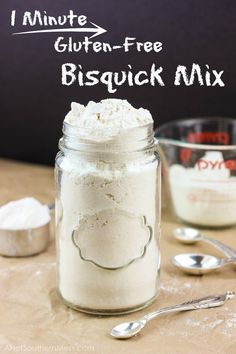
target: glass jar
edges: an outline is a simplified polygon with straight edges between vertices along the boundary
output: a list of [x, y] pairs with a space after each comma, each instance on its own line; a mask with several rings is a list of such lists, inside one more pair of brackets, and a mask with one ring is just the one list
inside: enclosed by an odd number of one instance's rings
[[60, 150], [56, 158], [56, 228], [57, 250], [57, 280], [59, 294], [65, 304], [73, 308], [84, 312], [98, 314], [118, 314], [131, 312], [147, 306], [155, 299], [159, 291], [160, 253], [159, 249], [160, 227], [160, 202], [161, 192], [160, 161], [157, 152], [152, 124], [133, 129], [111, 142], [89, 142], [80, 137], [78, 128], [65, 122], [62, 130], [64, 134], [59, 143]]

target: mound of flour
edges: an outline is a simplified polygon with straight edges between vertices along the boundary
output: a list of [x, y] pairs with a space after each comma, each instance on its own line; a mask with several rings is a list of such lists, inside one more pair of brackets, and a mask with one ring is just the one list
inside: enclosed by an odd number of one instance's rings
[[78, 103], [72, 102], [70, 111], [65, 118], [65, 122], [71, 125], [79, 128], [79, 133], [89, 140], [98, 141], [102, 141], [116, 137], [119, 137], [122, 133], [133, 128], [141, 127], [154, 122], [149, 111], [143, 108], [135, 109], [127, 100], [115, 99], [106, 99], [96, 103], [97, 102], [90, 101], [87, 106], [82, 105]]
[[30, 197], [12, 201], [0, 207], [0, 229], [13, 230], [22, 230], [39, 227], [49, 222], [50, 220], [50, 215], [49, 210], [47, 206], [42, 204], [34, 198]]

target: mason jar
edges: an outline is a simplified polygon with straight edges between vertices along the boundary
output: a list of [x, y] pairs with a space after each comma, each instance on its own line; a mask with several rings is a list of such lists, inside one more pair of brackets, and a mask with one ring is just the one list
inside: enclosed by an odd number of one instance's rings
[[89, 313], [100, 314], [118, 314], [131, 312], [146, 307], [157, 297], [159, 291], [160, 251], [159, 247], [161, 202], [161, 185], [160, 162], [154, 137], [153, 124], [131, 129], [111, 143], [107, 142], [88, 142], [79, 136], [79, 128], [64, 122], [63, 129], [63, 136], [60, 140], [59, 145], [60, 150], [56, 158], [56, 226], [57, 260], [57, 282], [59, 294], [65, 304], [77, 310]]

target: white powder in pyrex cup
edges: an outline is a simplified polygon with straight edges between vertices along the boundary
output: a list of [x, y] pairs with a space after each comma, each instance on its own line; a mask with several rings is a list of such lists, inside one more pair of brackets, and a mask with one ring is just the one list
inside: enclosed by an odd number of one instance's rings
[[219, 168], [214, 171], [213, 164], [222, 163], [224, 160], [221, 152], [209, 151], [195, 164], [194, 168], [186, 168], [176, 164], [172, 165], [169, 172], [169, 180], [172, 198], [176, 214], [183, 220], [197, 225], [216, 226], [221, 226], [230, 225], [236, 223], [236, 177], [230, 177], [230, 170], [226, 168], [224, 164]]
[[159, 279], [160, 257], [159, 253], [160, 213], [160, 168], [159, 159], [154, 155], [153, 122], [151, 115], [147, 110], [134, 108], [125, 100], [107, 99], [98, 103], [90, 102], [86, 107], [73, 103], [64, 123], [64, 136], [59, 145], [64, 152], [58, 154], [56, 163], [57, 179], [57, 198], [56, 202], [58, 283], [59, 292], [65, 303], [77, 309], [93, 313], [119, 313], [132, 311], [147, 305], [157, 296], [159, 288]]
[[230, 119], [219, 119], [208, 118], [171, 122], [162, 127], [156, 135], [160, 134], [160, 144], [166, 172], [165, 177], [168, 182], [170, 194], [174, 211], [177, 217], [181, 220], [188, 223], [200, 226], [211, 227], [220, 227], [232, 225], [236, 223], [236, 147], [234, 139], [236, 126], [236, 120]]

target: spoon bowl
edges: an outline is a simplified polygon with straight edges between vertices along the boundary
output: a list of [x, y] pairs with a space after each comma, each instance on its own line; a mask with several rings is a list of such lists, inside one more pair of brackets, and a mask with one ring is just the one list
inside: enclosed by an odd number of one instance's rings
[[187, 273], [196, 275], [208, 273], [212, 271], [214, 271], [228, 264], [236, 262], [236, 260], [226, 259], [222, 259], [211, 255], [203, 254], [186, 253], [184, 254], [179, 254], [171, 258], [172, 263], [177, 267], [183, 271]]
[[135, 335], [140, 332], [144, 325], [141, 321], [130, 321], [132, 322], [128, 322], [122, 323], [114, 327], [111, 331], [111, 336], [112, 336], [119, 339], [124, 339], [129, 338]]
[[173, 230], [173, 236], [178, 240], [183, 243], [188, 244], [193, 244], [201, 240], [202, 238], [201, 234], [200, 233], [197, 229], [191, 228], [178, 228]]
[[176, 239], [182, 243], [187, 244], [193, 244], [199, 241], [203, 241], [213, 246], [221, 252], [227, 257], [234, 258], [236, 258], [236, 250], [218, 240], [206, 237], [201, 234], [199, 230], [192, 228], [188, 228], [182, 227], [184, 228], [178, 228], [173, 230], [173, 235]]

